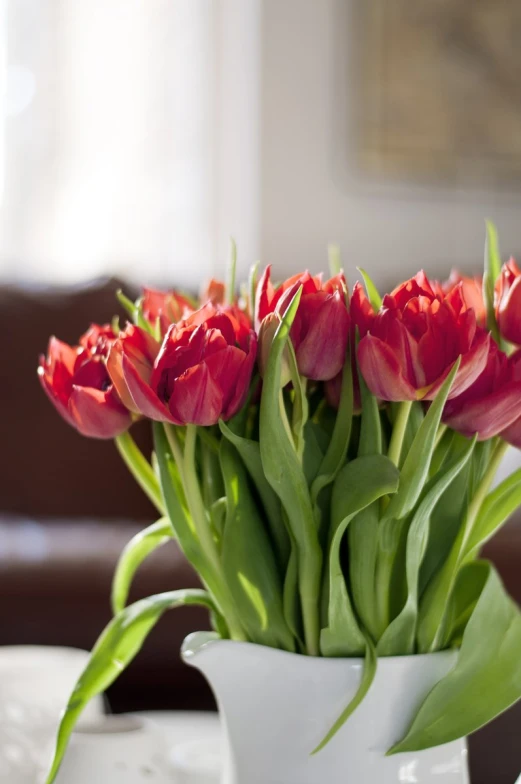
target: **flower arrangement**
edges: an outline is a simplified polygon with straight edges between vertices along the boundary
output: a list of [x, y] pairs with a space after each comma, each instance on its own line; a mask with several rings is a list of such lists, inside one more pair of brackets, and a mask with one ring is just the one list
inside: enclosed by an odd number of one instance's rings
[[[521, 469], [491, 490], [495, 473], [508, 445], [521, 446], [521, 319], [521, 271], [512, 260], [501, 266], [495, 228], [489, 224], [483, 281], [454, 274], [447, 283], [432, 281], [422, 271], [381, 298], [368, 275], [349, 292], [336, 250], [331, 249], [331, 279], [303, 273], [274, 286], [269, 266], [259, 278], [257, 268], [236, 297], [234, 247], [228, 285], [212, 280], [197, 302], [176, 292], [145, 290], [137, 303], [118, 295], [132, 320], [122, 329], [117, 322], [90, 328], [73, 348], [53, 338], [38, 370], [42, 386], [61, 415], [84, 436], [114, 439], [125, 463], [158, 510], [159, 520], [132, 540], [122, 554], [113, 580], [113, 619], [100, 638], [63, 714], [49, 783], [54, 780], [75, 722], [89, 699], [106, 689], [137, 653], [151, 628], [166, 610], [185, 604], [204, 604], [219, 635], [310, 656], [364, 657], [365, 667], [357, 697], [333, 723], [316, 752], [333, 736], [368, 692], [380, 657], [460, 649], [456, 665], [426, 698], [406, 735], [388, 753], [428, 748], [470, 734], [521, 697], [521, 613], [505, 592], [493, 565], [479, 558], [480, 549], [521, 503]], [[159, 594], [125, 606], [135, 569], [151, 551], [173, 537], [198, 573], [204, 588]], [[150, 459], [140, 452], [128, 429], [141, 417], [152, 421], [155, 449]]]

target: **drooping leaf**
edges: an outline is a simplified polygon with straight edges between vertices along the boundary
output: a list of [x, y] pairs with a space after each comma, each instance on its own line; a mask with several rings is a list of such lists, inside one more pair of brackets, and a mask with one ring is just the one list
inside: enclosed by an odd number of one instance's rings
[[79, 678], [70, 697], [59, 726], [54, 757], [47, 780], [47, 784], [54, 782], [66, 750], [69, 739], [80, 716], [89, 701], [106, 690], [135, 657], [141, 648], [148, 634], [166, 610], [172, 609], [185, 605], [200, 605], [214, 611], [214, 605], [206, 591], [195, 589], [164, 593], [143, 599], [127, 607], [112, 619], [99, 638], [92, 651], [88, 664]]
[[486, 497], [475, 522], [466, 548], [465, 557], [469, 558], [474, 556], [479, 550], [499, 529], [518, 508], [521, 504], [521, 468], [506, 479]]
[[506, 593], [493, 566], [485, 561], [477, 561], [463, 566], [462, 573], [466, 570], [472, 572], [468, 584], [482, 589], [464, 632], [456, 666], [431, 691], [421, 706], [404, 738], [393, 747], [389, 753], [416, 751], [443, 744], [470, 734], [504, 711], [521, 697], [521, 612]]
[[406, 554], [406, 567], [407, 599], [402, 610], [386, 629], [377, 646], [378, 656], [409, 655], [415, 653], [415, 641], [418, 612], [418, 585], [421, 566], [429, 536], [429, 524], [433, 510], [445, 491], [469, 460], [474, 446], [474, 441], [470, 441], [462, 454], [456, 454], [441, 472], [431, 480], [425, 491], [424, 496], [413, 516], [407, 535]]
[[111, 601], [113, 613], [117, 614], [125, 607], [134, 575], [143, 561], [154, 551], [174, 537], [174, 532], [169, 518], [161, 518], [157, 522], [135, 535], [127, 544], [119, 557], [112, 584]]
[[362, 276], [366, 289], [368, 297], [372, 306], [375, 311], [379, 310], [382, 304], [382, 299], [374, 283], [367, 272], [358, 266], [358, 270]]
[[227, 510], [221, 553], [223, 571], [239, 612], [242, 624], [252, 642], [273, 647], [282, 648], [289, 651], [294, 650], [294, 640], [284, 618], [282, 602], [282, 585], [277, 564], [263, 523], [249, 489], [246, 470], [234, 446], [224, 438], [221, 443], [220, 457], [226, 492]]
[[377, 655], [373, 643], [369, 637], [365, 634], [365, 654], [364, 665], [360, 685], [355, 696], [335, 722], [321, 742], [314, 750], [311, 754], [316, 754], [324, 748], [350, 717], [366, 696], [373, 681], [376, 673], [377, 665]]
[[219, 424], [222, 433], [235, 447], [239, 453], [253, 481], [262, 502], [265, 511], [270, 533], [280, 568], [284, 571], [288, 563], [291, 546], [288, 531], [282, 513], [281, 501], [268, 482], [264, 473], [261, 457], [260, 444], [256, 441], [238, 436], [222, 419]]
[[275, 334], [271, 347], [264, 379], [260, 410], [260, 441], [261, 459], [266, 478], [282, 502], [297, 550], [299, 586], [307, 652], [312, 655], [318, 655], [319, 618], [317, 597], [319, 593], [322, 563], [322, 556], [308, 486], [292, 440], [287, 432], [280, 406], [281, 361], [300, 299], [300, 289], [290, 304]]
[[346, 464], [337, 475], [333, 488], [330, 543], [324, 589], [328, 596], [328, 626], [321, 632], [321, 653], [326, 656], [347, 656], [358, 655], [365, 650], [366, 641], [353, 610], [340, 558], [340, 546], [348, 525], [359, 512], [383, 496], [396, 492], [399, 480], [399, 470], [384, 456], [375, 455], [359, 458]]

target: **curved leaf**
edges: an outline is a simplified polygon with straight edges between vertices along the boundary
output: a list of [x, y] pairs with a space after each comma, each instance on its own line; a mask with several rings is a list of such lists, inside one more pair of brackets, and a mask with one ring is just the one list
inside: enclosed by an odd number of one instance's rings
[[349, 656], [358, 655], [365, 650], [366, 641], [353, 610], [340, 559], [340, 548], [342, 539], [349, 524], [358, 513], [383, 496], [396, 492], [399, 481], [399, 471], [389, 459], [379, 454], [356, 459], [345, 465], [338, 475], [333, 488], [332, 507], [332, 529], [330, 533], [330, 547], [324, 591], [328, 591], [328, 625], [321, 633], [321, 653], [326, 656]]
[[377, 657], [373, 642], [365, 635], [365, 658], [361, 682], [356, 694], [349, 704], [335, 722], [324, 738], [317, 747], [313, 750], [312, 754], [315, 754], [325, 747], [361, 703], [367, 694], [376, 674], [377, 666]]
[[201, 589], [181, 590], [160, 594], [143, 599], [129, 606], [112, 619], [99, 638], [92, 651], [89, 662], [78, 680], [69, 700], [59, 726], [54, 757], [46, 784], [52, 784], [57, 774], [75, 724], [89, 701], [106, 690], [133, 659], [141, 648], [148, 634], [165, 611], [184, 605], [202, 605], [213, 611], [215, 607], [208, 593]]
[[470, 734], [504, 711], [521, 697], [521, 613], [505, 590], [493, 566], [484, 560], [464, 565], [459, 579], [465, 579], [468, 586], [474, 585], [476, 592], [481, 591], [476, 598], [476, 604], [463, 635], [461, 647], [456, 665], [431, 691], [421, 706], [404, 738], [387, 753], [417, 751], [443, 744]]
[[111, 601], [113, 613], [117, 614], [125, 607], [133, 577], [142, 562], [154, 551], [174, 537], [172, 526], [168, 518], [161, 518], [157, 522], [135, 535], [126, 545], [119, 558], [112, 583]]

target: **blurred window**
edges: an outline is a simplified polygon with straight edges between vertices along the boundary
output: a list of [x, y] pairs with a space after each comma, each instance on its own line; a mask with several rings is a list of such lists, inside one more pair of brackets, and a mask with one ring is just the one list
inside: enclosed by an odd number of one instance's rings
[[213, 121], [214, 23], [211, 0], [0, 0], [4, 120], [0, 133], [1, 155], [0, 275], [3, 279], [71, 282], [106, 273], [157, 280], [174, 278], [179, 285], [191, 286], [203, 274], [212, 254], [214, 225], [212, 125]]

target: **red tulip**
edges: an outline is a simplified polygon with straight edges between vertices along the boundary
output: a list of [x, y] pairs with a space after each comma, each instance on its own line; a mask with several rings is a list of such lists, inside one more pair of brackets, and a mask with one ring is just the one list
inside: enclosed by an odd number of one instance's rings
[[282, 317], [298, 289], [303, 288], [298, 310], [290, 332], [300, 374], [312, 380], [328, 380], [333, 378], [340, 372], [344, 362], [349, 334], [350, 319], [345, 302], [344, 288], [345, 284], [343, 277], [339, 275], [324, 283], [317, 277], [311, 277], [308, 272], [292, 277], [275, 290], [270, 279], [270, 267], [267, 267], [258, 284], [256, 298], [256, 322], [257, 328], [267, 315], [274, 312]]
[[447, 425], [469, 437], [477, 433], [479, 440], [485, 440], [500, 434], [508, 440], [516, 435], [512, 431], [509, 437], [502, 432], [518, 420], [521, 415], [521, 352], [509, 358], [500, 350], [495, 342], [491, 340], [487, 362], [485, 368], [472, 385], [461, 394], [446, 403], [443, 419]]
[[170, 327], [160, 347], [151, 337], [137, 327], [130, 326], [114, 344], [109, 357], [108, 367], [116, 387], [124, 399], [131, 398], [136, 410], [151, 419], [181, 424], [214, 425], [220, 418], [229, 419], [240, 409], [246, 397], [256, 356], [257, 340], [254, 331], [245, 332], [243, 323], [232, 310], [220, 309], [207, 305], [184, 320]]
[[38, 371], [41, 384], [47, 395], [63, 418], [85, 436], [100, 438], [111, 438], [124, 432], [131, 425], [131, 415], [116, 393], [106, 368], [106, 357], [115, 339], [115, 335], [110, 325], [94, 325], [81, 337], [78, 346], [73, 347], [54, 338], [50, 338], [47, 357], [41, 356]]
[[[364, 337], [372, 325], [375, 315], [374, 310], [365, 292], [364, 287], [357, 281], [354, 286], [350, 301], [351, 335], [351, 357], [353, 388], [353, 404], [355, 412], [359, 412], [361, 408], [361, 401], [360, 388], [356, 358], [356, 337]], [[327, 403], [338, 410], [342, 388], [342, 370], [334, 378], [325, 382], [325, 395]]]
[[143, 289], [142, 306], [143, 317], [154, 327], [159, 319], [161, 334], [165, 335], [170, 325], [188, 317], [194, 310], [193, 306], [187, 298], [175, 291], [162, 291], [149, 288]]
[[212, 278], [202, 288], [200, 296], [200, 301], [203, 305], [208, 302], [212, 303], [214, 305], [224, 305], [226, 294], [226, 286], [224, 282]]
[[448, 280], [442, 284], [442, 291], [445, 295], [449, 294], [455, 287], [460, 286], [467, 307], [473, 309], [476, 315], [477, 322], [480, 326], [485, 327], [487, 318], [486, 307], [483, 297], [483, 284], [482, 277], [478, 276], [472, 277], [464, 276], [456, 270], [453, 270]]
[[[503, 439], [512, 445], [521, 449], [521, 404], [519, 407], [519, 415], [513, 423], [499, 433]], [[512, 382], [521, 385], [521, 350], [517, 350], [514, 354], [510, 356], [509, 360]], [[518, 400], [520, 393], [518, 390]]]
[[445, 296], [436, 294], [424, 273], [420, 272], [415, 277], [396, 288], [391, 294], [384, 297], [382, 307], [375, 317], [367, 333], [360, 342], [358, 349], [358, 363], [365, 380], [372, 393], [381, 399], [395, 401], [433, 399], [459, 356], [462, 360], [449, 397], [458, 396], [472, 384], [484, 368], [487, 360], [489, 338], [486, 332], [477, 325], [474, 311], [468, 308], [463, 298], [460, 284]]
[[496, 317], [500, 333], [504, 339], [516, 345], [521, 345], [521, 271], [512, 257], [502, 268], [500, 277], [496, 283], [495, 298], [495, 305]]

